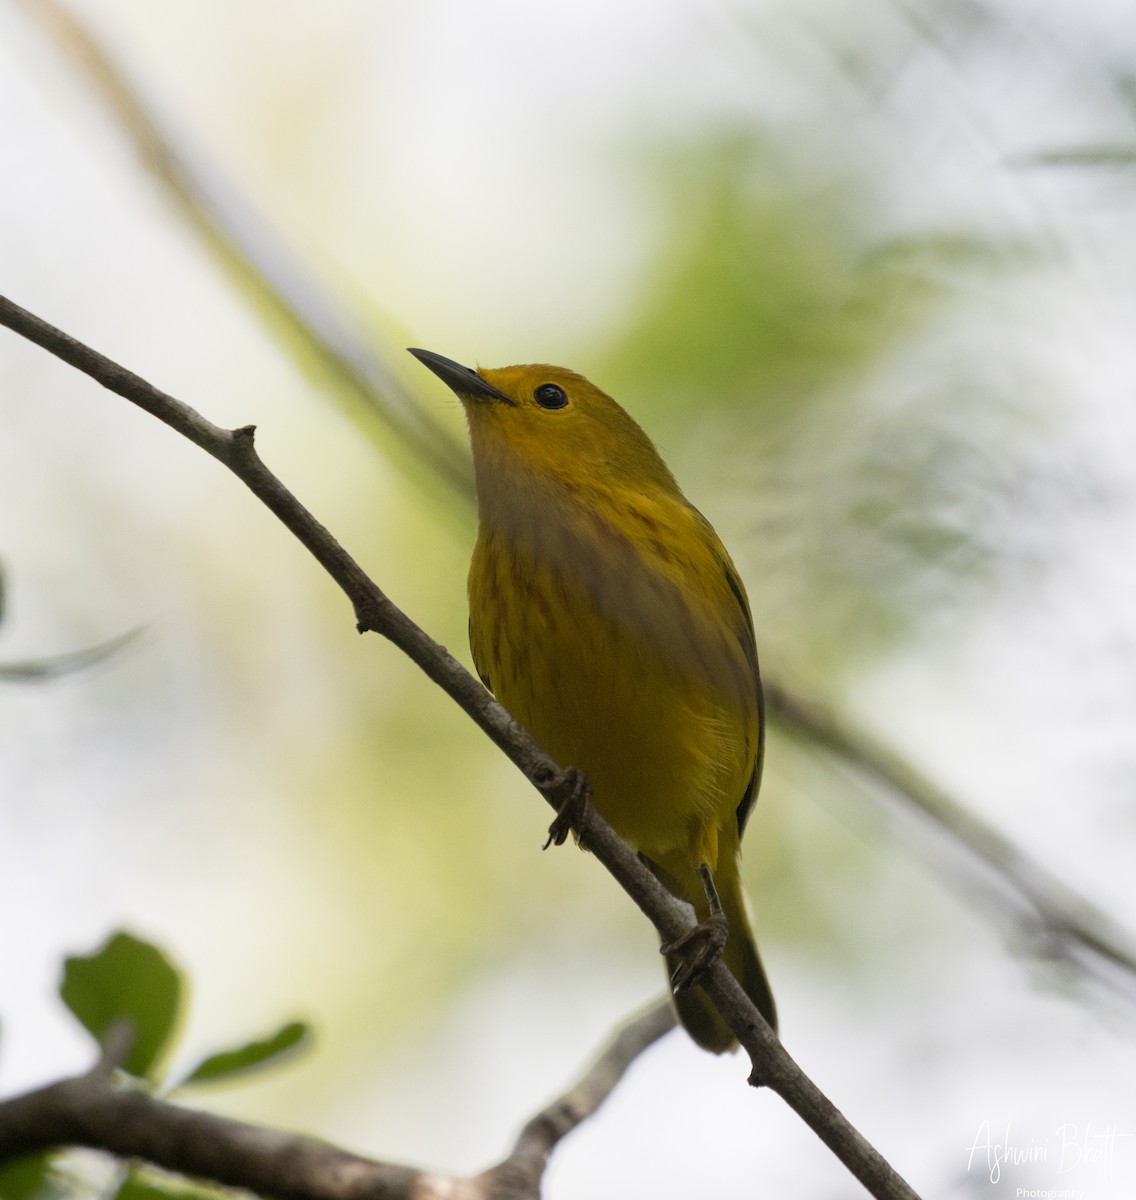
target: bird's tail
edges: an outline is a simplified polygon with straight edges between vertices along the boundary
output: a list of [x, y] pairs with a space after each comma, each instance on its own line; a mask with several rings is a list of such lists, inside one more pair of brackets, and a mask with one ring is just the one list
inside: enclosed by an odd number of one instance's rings
[[[776, 1008], [768, 981], [759, 956], [746, 902], [739, 876], [737, 855], [727, 853], [720, 857], [715, 882], [729, 928], [727, 940], [722, 954], [723, 960], [754, 1004], [776, 1032], [777, 1026]], [[699, 1046], [713, 1053], [722, 1053], [736, 1046], [736, 1039], [705, 993], [696, 985], [673, 997], [679, 1021]], [[695, 892], [686, 897], [694, 901], [699, 921], [708, 919], [709, 909], [700, 884]], [[674, 968], [668, 960], [668, 976]]]

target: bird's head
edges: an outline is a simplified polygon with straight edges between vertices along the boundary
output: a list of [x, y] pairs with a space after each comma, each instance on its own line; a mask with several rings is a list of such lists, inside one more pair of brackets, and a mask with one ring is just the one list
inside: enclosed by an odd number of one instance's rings
[[491, 478], [511, 469], [562, 482], [600, 483], [633, 488], [641, 492], [677, 492], [675, 481], [650, 439], [618, 403], [578, 373], [544, 363], [475, 370], [429, 351], [411, 348], [410, 352], [451, 388], [461, 401], [467, 414], [480, 493]]

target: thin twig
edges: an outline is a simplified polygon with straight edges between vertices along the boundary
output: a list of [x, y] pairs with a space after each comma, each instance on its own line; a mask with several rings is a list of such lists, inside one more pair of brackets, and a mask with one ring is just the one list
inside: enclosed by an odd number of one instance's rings
[[594, 1114], [611, 1093], [635, 1058], [674, 1027], [676, 1023], [671, 1001], [664, 999], [621, 1027], [603, 1052], [586, 1072], [572, 1087], [530, 1120], [522, 1130], [514, 1147], [513, 1155], [544, 1160], [564, 1137], [585, 1120]]
[[25, 683], [38, 683], [52, 680], [81, 671], [111, 657], [140, 635], [142, 631], [140, 627], [128, 631], [106, 641], [80, 650], [40, 658], [0, 662], [0, 682]]
[[[173, 427], [231, 469], [304, 544], [352, 601], [359, 631], [376, 631], [400, 648], [465, 711], [506, 754], [553, 807], [559, 806], [568, 776], [457, 661], [398, 609], [326, 530], [265, 466], [254, 449], [252, 427], [229, 431], [213, 425], [190, 408], [1, 296], [0, 322]], [[916, 1200], [911, 1188], [800, 1070], [720, 959], [708, 973], [704, 988], [751, 1057], [753, 1083], [766, 1085], [782, 1096], [878, 1200]], [[674, 941], [694, 927], [690, 908], [672, 896], [594, 809], [589, 809], [580, 840], [606, 868], [651, 921], [664, 941]]]
[[91, 1071], [89, 1078], [106, 1081], [112, 1078], [114, 1074], [125, 1062], [136, 1040], [136, 1028], [133, 1021], [126, 1019], [117, 1019], [112, 1022], [103, 1035], [100, 1056]]

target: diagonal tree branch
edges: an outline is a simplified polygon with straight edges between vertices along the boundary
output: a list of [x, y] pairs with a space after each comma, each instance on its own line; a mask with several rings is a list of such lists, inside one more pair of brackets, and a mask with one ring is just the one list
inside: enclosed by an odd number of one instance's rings
[[[96, 35], [62, 0], [17, 0], [47, 32], [103, 100], [141, 160], [225, 266], [295, 335], [289, 346], [311, 350], [368, 410], [374, 410], [419, 463], [423, 463], [466, 499], [473, 498], [465, 458], [413, 402], [372, 347], [373, 335], [360, 333], [356, 323], [285, 244], [269, 232], [265, 221], [207, 156], [193, 152], [147, 100], [142, 91]], [[874, 798], [882, 792], [915, 809], [950, 851], [960, 847], [983, 876], [1002, 883], [994, 889], [965, 887], [964, 898], [1003, 919], [1006, 901], [1033, 935], [1027, 944], [1076, 970], [1136, 995], [1136, 952], [1131, 935], [1044, 866], [924, 776], [897, 753], [819, 703], [764, 676], [769, 711], [781, 723], [873, 783]], [[933, 870], [946, 873], [941, 856], [927, 855]]]
[[[378, 632], [399, 647], [475, 721], [556, 809], [567, 798], [573, 781], [450, 654], [397, 608], [328, 532], [263, 464], [254, 447], [252, 426], [229, 431], [212, 424], [194, 410], [8, 300], [0, 296], [0, 322], [177, 430], [225, 465], [257, 495], [315, 557], [352, 601], [359, 630]], [[782, 1097], [877, 1200], [913, 1200], [916, 1194], [795, 1063], [720, 959], [706, 974], [702, 986], [751, 1058], [751, 1084], [768, 1086]], [[655, 927], [663, 941], [672, 941], [690, 931], [694, 923], [690, 908], [672, 896], [592, 808], [588, 808], [579, 831], [580, 840], [608, 870]]]

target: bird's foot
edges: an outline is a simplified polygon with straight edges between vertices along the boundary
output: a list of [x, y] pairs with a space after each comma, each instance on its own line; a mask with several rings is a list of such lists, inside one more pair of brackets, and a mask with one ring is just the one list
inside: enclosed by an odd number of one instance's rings
[[698, 983], [700, 979], [719, 957], [726, 943], [729, 930], [728, 921], [723, 913], [719, 912], [711, 915], [683, 936], [661, 946], [660, 951], [667, 959], [673, 992], [677, 994]]
[[586, 777], [576, 768], [568, 767], [545, 788], [546, 794], [556, 803], [557, 814], [549, 826], [548, 837], [542, 849], [546, 849], [551, 845], [559, 846], [564, 844], [570, 833], [575, 832], [578, 838], [582, 836], [590, 804], [591, 789]]

